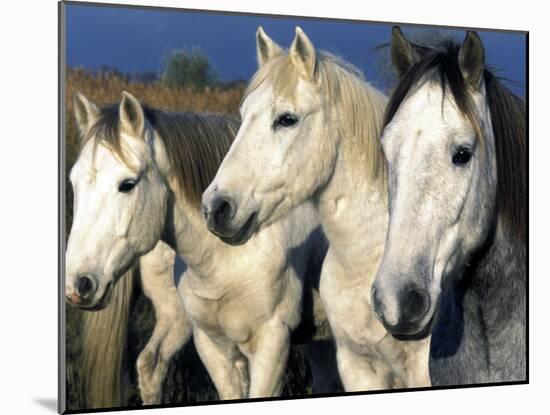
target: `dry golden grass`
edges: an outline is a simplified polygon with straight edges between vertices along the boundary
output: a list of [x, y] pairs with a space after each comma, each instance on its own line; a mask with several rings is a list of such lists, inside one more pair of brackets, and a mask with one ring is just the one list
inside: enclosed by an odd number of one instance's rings
[[133, 94], [142, 102], [156, 108], [177, 111], [215, 112], [236, 117], [239, 104], [244, 88], [238, 87], [227, 89], [208, 87], [201, 91], [188, 87], [174, 87], [157, 82], [153, 83], [144, 83], [134, 82], [113, 73], [102, 73], [94, 74], [81, 68], [70, 68], [67, 72], [67, 80], [66, 97], [69, 104], [67, 110], [72, 114], [72, 98], [75, 91], [79, 91], [98, 104], [107, 104], [119, 101], [123, 89]]
[[67, 73], [66, 98], [67, 106], [67, 167], [70, 168], [76, 156], [77, 147], [77, 130], [75, 125], [73, 109], [73, 98], [76, 91], [80, 92], [97, 104], [102, 105], [114, 103], [120, 101], [122, 91], [127, 91], [133, 94], [143, 103], [155, 108], [174, 111], [212, 112], [237, 118], [240, 100], [244, 91], [244, 86], [227, 89], [206, 87], [202, 92], [189, 87], [174, 87], [157, 82], [153, 83], [143, 83], [130, 81], [122, 76], [111, 73], [101, 73], [95, 74], [80, 68], [68, 68]]

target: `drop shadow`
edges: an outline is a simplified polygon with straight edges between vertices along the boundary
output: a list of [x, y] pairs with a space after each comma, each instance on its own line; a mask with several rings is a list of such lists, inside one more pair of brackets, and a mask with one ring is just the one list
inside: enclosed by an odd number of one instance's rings
[[34, 402], [43, 407], [55, 413], [57, 413], [58, 408], [57, 405], [57, 399], [53, 398], [36, 398], [35, 397]]

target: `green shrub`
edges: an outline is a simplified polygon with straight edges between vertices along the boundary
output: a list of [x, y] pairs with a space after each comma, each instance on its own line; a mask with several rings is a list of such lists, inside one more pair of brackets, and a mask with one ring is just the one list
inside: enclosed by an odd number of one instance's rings
[[165, 54], [164, 60], [164, 68], [162, 78], [163, 82], [170, 85], [192, 87], [201, 90], [208, 86], [214, 85], [217, 81], [217, 76], [207, 56], [199, 49], [186, 50], [182, 49], [174, 49]]

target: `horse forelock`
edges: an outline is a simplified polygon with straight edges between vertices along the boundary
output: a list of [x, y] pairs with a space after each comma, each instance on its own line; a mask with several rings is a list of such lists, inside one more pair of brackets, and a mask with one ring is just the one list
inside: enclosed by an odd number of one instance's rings
[[[497, 191], [496, 204], [498, 213], [520, 237], [525, 237], [527, 218], [526, 200], [527, 194], [527, 145], [525, 105], [522, 99], [510, 92], [489, 69], [485, 68], [483, 78], [494, 137], [497, 168]], [[425, 50], [423, 57], [401, 78], [389, 100], [384, 117], [383, 128], [390, 123], [403, 102], [426, 82], [436, 83], [442, 90], [442, 102], [449, 93], [459, 111], [470, 123], [482, 145], [486, 148], [486, 141], [471, 93], [462, 76], [458, 61], [460, 45], [446, 40], [442, 45]]]
[[[142, 106], [146, 121], [146, 127], [152, 129], [162, 141], [165, 147], [168, 159], [177, 179], [180, 188], [190, 203], [196, 207], [200, 206], [202, 194], [214, 177], [220, 164], [232, 143], [239, 126], [237, 122], [223, 116], [188, 112], [180, 113], [166, 112]], [[97, 146], [101, 144], [112, 151], [120, 160], [131, 168], [129, 158], [121, 137], [119, 109], [119, 105], [109, 105], [101, 108], [99, 117], [82, 140], [80, 152], [86, 143], [93, 140], [93, 153], [95, 158]]]
[[[387, 99], [384, 95], [366, 82], [360, 70], [351, 64], [327, 52], [319, 51], [316, 55], [316, 72], [318, 93], [327, 105], [338, 112], [339, 123], [335, 127], [339, 129], [338, 133], [355, 146], [356, 154], [361, 155], [367, 171], [367, 178], [376, 179], [384, 176], [385, 170], [385, 160], [378, 138], [381, 132], [384, 111]], [[272, 86], [273, 92], [276, 96], [284, 98], [293, 102], [296, 98], [297, 86], [301, 76], [289, 55], [286, 51], [260, 67], [250, 82], [242, 98], [242, 102], [263, 84], [268, 83]]]

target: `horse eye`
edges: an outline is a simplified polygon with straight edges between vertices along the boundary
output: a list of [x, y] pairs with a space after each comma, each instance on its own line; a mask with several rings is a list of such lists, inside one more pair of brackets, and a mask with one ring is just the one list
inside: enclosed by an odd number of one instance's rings
[[276, 129], [280, 127], [284, 127], [285, 128], [290, 127], [294, 125], [298, 122], [298, 118], [296, 115], [289, 113], [283, 113], [276, 118], [273, 124], [273, 129]]
[[124, 180], [119, 186], [118, 191], [124, 193], [128, 193], [132, 191], [136, 185], [137, 184], [137, 180], [131, 179], [126, 179], [128, 180]]
[[453, 164], [458, 165], [463, 165], [467, 164], [470, 160], [472, 156], [472, 152], [467, 148], [463, 147], [459, 147], [456, 151], [452, 158], [452, 160]]

